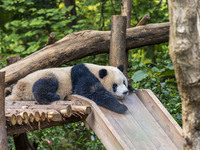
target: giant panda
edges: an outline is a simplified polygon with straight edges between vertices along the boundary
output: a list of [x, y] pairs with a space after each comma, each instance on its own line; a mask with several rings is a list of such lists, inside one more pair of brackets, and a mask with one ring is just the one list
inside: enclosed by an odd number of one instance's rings
[[13, 88], [11, 95], [7, 96], [5, 100], [24, 100], [22, 101], [31, 100], [36, 100], [40, 104], [48, 104], [54, 101], [67, 99], [68, 96], [72, 94], [78, 94], [86, 97], [94, 101], [98, 105], [115, 112], [119, 113], [123, 113], [128, 109], [125, 105], [120, 103], [117, 99], [122, 99], [127, 96], [129, 92], [127, 80], [122, 72], [123, 67], [102, 66], [93, 64], [86, 63], [84, 64], [79, 64], [72, 67], [54, 68], [45, 69], [34, 72], [19, 80]]

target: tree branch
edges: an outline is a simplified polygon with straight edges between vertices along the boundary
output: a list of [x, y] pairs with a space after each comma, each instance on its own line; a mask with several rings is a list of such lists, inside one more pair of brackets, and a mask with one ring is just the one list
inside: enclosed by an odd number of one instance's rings
[[[85, 57], [91, 55], [103, 53], [108, 53], [110, 46], [110, 39], [111, 31], [95, 31], [87, 30], [85, 31], [77, 32], [66, 36], [60, 40], [55, 43], [44, 48], [32, 54], [21, 60], [0, 70], [2, 71], [6, 71], [5, 81], [7, 85], [11, 84], [22, 78], [30, 73], [40, 69], [43, 69], [49, 67], [56, 67], [73, 60]], [[141, 26], [127, 29], [126, 42], [126, 48], [127, 50], [144, 46], [157, 44], [167, 42], [169, 38], [169, 23], [159, 23], [157, 24], [150, 24], [145, 26]]]

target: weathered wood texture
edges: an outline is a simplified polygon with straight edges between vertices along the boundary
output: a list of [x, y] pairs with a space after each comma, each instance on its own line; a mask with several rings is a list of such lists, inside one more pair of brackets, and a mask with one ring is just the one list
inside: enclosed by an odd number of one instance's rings
[[[0, 70], [6, 71], [6, 76], [5, 81], [7, 85], [15, 82], [28, 74], [37, 70], [46, 68], [51, 67], [55, 67], [75, 59], [82, 58], [89, 55], [104, 53], [108, 53], [110, 44], [110, 37], [111, 31], [83, 31], [71, 34], [70, 34], [55, 43], [44, 48], [37, 52], [32, 54], [21, 60]], [[169, 23], [161, 23], [157, 24], [150, 24], [145, 26], [141, 26], [133, 28], [127, 29], [126, 44], [126, 50], [131, 49], [139, 47], [148, 45], [152, 45], [162, 43], [168, 41], [169, 33]]]
[[[121, 16], [126, 16], [126, 20], [127, 20], [126, 24], [126, 28], [130, 28], [131, 26], [131, 16], [132, 4], [132, 0], [123, 0], [121, 3]], [[127, 73], [128, 63], [128, 61], [129, 51], [126, 51], [122, 53], [125, 53], [125, 56], [122, 56], [125, 58], [122, 58], [122, 62], [125, 62], [123, 63], [124, 67], [124, 73], [128, 80], [128, 84], [131, 85], [131, 81]], [[126, 41], [125, 38], [123, 41], [127, 42]], [[126, 46], [123, 45], [123, 47], [127, 48], [126, 47]], [[116, 66], [116, 64], [113, 65]], [[119, 25], [122, 26], [124, 25]], [[118, 45], [121, 46], [122, 46], [122, 45]], [[112, 32], [111, 33], [112, 35]]]
[[55, 42], [54, 39], [55, 41], [55, 36], [54, 32], [51, 32], [48, 39], [47, 44], [46, 42], [45, 46], [53, 44]]
[[[67, 121], [68, 119], [70, 123], [72, 120], [77, 121], [77, 119], [73, 119], [75, 115], [80, 121], [80, 118], [84, 118], [91, 112], [91, 108], [88, 106], [83, 106], [80, 102], [62, 101], [53, 102], [52, 104], [48, 105], [38, 105], [33, 101], [26, 102], [24, 101], [6, 101], [6, 121], [8, 128], [8, 134], [17, 134], [22, 133], [27, 131], [24, 130], [31, 131], [35, 130], [37, 129], [49, 127], [57, 125], [59, 125], [69, 122]], [[38, 124], [38, 127], [35, 125]]]
[[7, 131], [8, 135], [18, 134], [22, 133], [29, 132], [36, 130], [39, 130], [52, 127], [55, 126], [61, 126], [65, 124], [79, 121], [81, 121], [88, 115], [81, 115], [81, 117], [79, 116], [70, 116], [72, 117], [65, 119], [67, 120], [59, 121], [52, 121], [50, 122], [46, 120], [47, 121], [41, 122], [37, 122], [33, 121], [35, 122], [28, 124], [23, 124], [19, 126], [9, 126], [7, 127]]
[[[85, 123], [87, 127], [93, 129], [96, 134], [101, 141], [108, 150], [114, 150], [118, 149], [123, 150], [123, 149], [130, 150], [138, 149], [145, 150], [180, 150], [182, 145], [181, 129], [178, 125], [162, 105], [161, 103], [158, 103], [158, 100], [153, 93], [148, 90], [142, 90], [138, 91], [141, 96], [141, 100], [135, 93], [130, 94], [127, 98], [122, 101], [128, 108], [128, 111], [124, 114], [118, 114], [98, 106], [92, 101], [80, 96], [74, 95], [70, 98], [73, 100], [79, 100], [85, 104], [91, 106], [92, 110], [91, 114], [86, 118]], [[147, 101], [147, 104], [142, 102]], [[159, 114], [161, 115], [156, 115], [155, 112]], [[157, 110], [152, 110], [155, 108]]]
[[109, 62], [111, 66], [116, 66], [123, 65], [124, 67], [124, 74], [127, 74], [127, 70], [128, 62], [126, 55], [126, 26], [127, 18], [126, 16], [114, 15], [111, 19], [111, 32], [110, 49], [109, 58]]
[[200, 13], [200, 1], [198, 0], [190, 1], [170, 0], [168, 1], [169, 5], [170, 27], [170, 41], [169, 45], [170, 49], [170, 56], [172, 60], [174, 66], [176, 79], [177, 81], [179, 93], [180, 93], [182, 102], [182, 109], [183, 131], [184, 144], [183, 146], [185, 150], [195, 150], [200, 149], [200, 33], [200, 27], [198, 23], [200, 17], [198, 14], [198, 10]]
[[160, 125], [166, 133], [171, 139], [177, 145], [178, 149], [182, 149], [182, 143], [183, 145], [182, 136], [182, 129], [165, 108], [159, 100], [153, 93], [151, 90], [138, 90], [137, 89], [136, 94], [144, 105], [152, 115], [155, 119]]
[[123, 0], [121, 3], [121, 16], [126, 16], [127, 17], [127, 21], [126, 26], [128, 28], [130, 28], [131, 22], [131, 16], [132, 4], [132, 0]]
[[139, 22], [137, 25], [137, 26], [144, 25], [150, 20], [150, 16], [149, 15], [145, 15]]
[[0, 148], [4, 150], [8, 150], [8, 143], [7, 139], [6, 126], [5, 109], [5, 96], [4, 92], [5, 86], [5, 72], [1, 72], [0, 70]]

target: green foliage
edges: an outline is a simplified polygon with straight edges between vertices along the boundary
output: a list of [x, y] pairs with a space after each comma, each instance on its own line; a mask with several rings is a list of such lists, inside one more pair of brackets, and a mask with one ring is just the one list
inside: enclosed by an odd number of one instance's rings
[[88, 131], [84, 125], [80, 122], [75, 122], [77, 123], [67, 124], [63, 126], [53, 127], [48, 129], [35, 131], [31, 133], [28, 134], [28, 136], [32, 143], [34, 141], [39, 144], [38, 146], [38, 150], [45, 150], [43, 149], [50, 150], [60, 150], [64, 149], [69, 150], [75, 150], [82, 149], [86, 150], [97, 149], [105, 149], [101, 143], [98, 139], [96, 139], [93, 141], [91, 141], [91, 134], [92, 136], [93, 132]]
[[71, 10], [73, 6], [67, 8], [61, 5], [54, 0], [48, 1], [34, 1], [28, 0], [30, 1], [20, 0], [3, 0], [0, 9], [3, 9], [5, 14], [9, 14], [10, 21], [4, 20], [2, 28], [0, 32], [4, 33], [2, 34], [0, 44], [0, 52], [4, 54], [20, 54], [21, 56], [25, 56], [30, 54], [44, 47], [50, 33], [53, 32], [56, 34], [56, 40], [57, 40], [68, 34], [73, 32], [67, 26], [67, 24], [77, 17], [73, 16], [66, 19], [65, 13]]
[[144, 49], [138, 49], [136, 52], [135, 50], [131, 51], [129, 58], [129, 64], [133, 65], [129, 69], [129, 76], [130, 74], [132, 80], [132, 84], [135, 89], [151, 89], [157, 96], [171, 114], [180, 125], [182, 124], [181, 109], [181, 102], [180, 97], [178, 93], [177, 86], [175, 78], [173, 65], [169, 57], [168, 46], [165, 44], [159, 44], [161, 45], [154, 46], [153, 57], [148, 58], [146, 55], [148, 54], [148, 50], [145, 49], [148, 47], [144, 47]]
[[[121, 0], [76, 0], [76, 16], [70, 14], [68, 18], [66, 18], [66, 12], [70, 12], [73, 8], [73, 6], [65, 7], [63, 1], [57, 0], [39, 1], [41, 0], [1, 0], [0, 5], [0, 69], [6, 66], [6, 56], [17, 55], [24, 57], [43, 48], [51, 32], [54, 32], [56, 36], [56, 41], [71, 33], [84, 30], [110, 30], [111, 24], [111, 15], [120, 15], [121, 7]], [[129, 53], [129, 64], [128, 73], [132, 80], [132, 84], [135, 89], [143, 88], [152, 90], [180, 125], [181, 125], [181, 103], [174, 75], [174, 69], [170, 59], [167, 44], [159, 44], [161, 45], [148, 46], [131, 50]], [[48, 129], [36, 131], [29, 133], [28, 134], [30, 141], [38, 143], [38, 149], [56, 150], [63, 149], [79, 149], [96, 150], [105, 149], [98, 139], [92, 140], [90, 138], [94, 133], [87, 130], [80, 122], [57, 127], [53, 127]], [[150, 1], [144, 0], [133, 0], [131, 20], [131, 27], [135, 26], [145, 14], [150, 15], [151, 19], [149, 23], [159, 23], [168, 21], [168, 15], [167, 0], [154, 0]], [[104, 65], [108, 65], [109, 58], [108, 54], [101, 54], [99, 55], [89, 56], [85, 58], [76, 60], [63, 65], [64, 66], [74, 65], [79, 63], [88, 62]], [[9, 147], [14, 150], [13, 143], [13, 139], [9, 137]], [[70, 25], [75, 19], [77, 24]]]

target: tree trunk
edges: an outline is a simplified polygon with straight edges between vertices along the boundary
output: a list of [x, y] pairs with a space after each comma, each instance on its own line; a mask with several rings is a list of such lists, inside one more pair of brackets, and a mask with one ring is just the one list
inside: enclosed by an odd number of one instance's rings
[[132, 4], [132, 0], [123, 0], [121, 4], [122, 5], [121, 8], [121, 15], [123, 16], [127, 16], [127, 22], [126, 27], [129, 28], [130, 28], [131, 22], [131, 16]]
[[5, 110], [5, 96], [4, 92], [5, 84], [5, 72], [0, 72], [0, 149], [4, 150], [8, 150], [8, 143], [7, 138], [6, 125]]
[[[73, 6], [72, 10], [68, 12], [66, 12], [66, 18], [67, 20], [70, 15], [73, 16], [77, 16], [76, 9], [76, 7], [75, 0], [64, 0], [65, 5], [66, 7]], [[73, 27], [72, 26], [77, 24], [77, 19], [73, 19], [75, 20], [71, 20], [73, 21], [67, 24], [69, 27]]]
[[13, 135], [14, 142], [16, 150], [35, 150], [35, 149], [30, 143], [26, 134], [27, 133], [23, 133], [18, 135], [17, 134]]
[[[126, 23], [126, 28], [130, 28], [131, 26], [131, 16], [132, 4], [132, 0], [123, 0], [121, 3], [121, 16], [126, 16], [127, 20], [126, 18], [127, 22]], [[129, 50], [125, 51], [125, 56], [122, 56], [125, 58], [122, 58], [123, 63], [124, 67], [124, 73], [128, 80], [128, 84], [131, 85], [131, 80], [128, 75], [127, 73], [128, 63], [129, 51], [127, 51]]]
[[198, 0], [189, 1], [173, 0], [169, 0], [170, 24], [170, 54], [172, 61], [174, 65], [176, 78], [178, 85], [179, 92], [181, 96], [182, 102], [182, 109], [183, 131], [184, 144], [183, 147], [186, 150], [200, 150], [200, 33], [199, 35], [200, 28], [198, 25], [199, 16], [197, 13], [197, 9], [199, 12], [200, 6]]
[[[0, 70], [6, 71], [5, 81], [7, 85], [11, 84], [22, 78], [28, 74], [37, 70], [46, 68], [59, 66], [63, 64], [72, 60], [82, 58], [89, 55], [104, 53], [108, 53], [110, 44], [110, 37], [111, 31], [91, 31], [87, 30], [67, 35], [67, 36], [62, 39], [51, 45], [47, 46], [39, 51], [36, 52], [17, 62], [6, 67]], [[157, 24], [150, 24], [145, 26], [141, 26], [133, 28], [127, 29], [126, 44], [126, 49], [131, 49], [143, 46], [150, 45], [158, 44], [160, 43], [167, 42], [169, 37], [169, 23], [161, 23]]]

